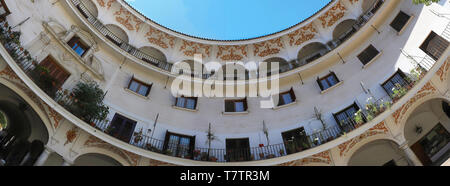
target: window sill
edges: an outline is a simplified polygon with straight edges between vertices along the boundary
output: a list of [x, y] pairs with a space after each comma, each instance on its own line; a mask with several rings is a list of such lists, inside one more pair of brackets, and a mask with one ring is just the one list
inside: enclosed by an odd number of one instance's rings
[[279, 106], [277, 106], [271, 109], [276, 110], [277, 110], [285, 108], [290, 106], [295, 105], [299, 102], [297, 100], [291, 103]]
[[125, 91], [129, 93], [139, 97], [143, 99], [149, 100], [151, 99], [147, 96], [144, 96], [133, 91], [127, 88], [124, 88]]
[[380, 57], [383, 53], [383, 51], [380, 51], [377, 55], [362, 67], [364, 69], [365, 69]]
[[414, 18], [414, 14], [413, 16], [412, 14], [410, 18], [403, 27], [397, 34], [399, 36], [403, 34], [403, 33]]
[[325, 90], [321, 91], [322, 96], [324, 94], [325, 94], [333, 89], [334, 89], [339, 86], [343, 84], [343, 81], [340, 81], [340, 82]]
[[249, 111], [246, 111], [242, 112], [222, 112], [223, 115], [229, 116], [240, 115], [244, 115], [249, 114]]
[[190, 109], [186, 108], [178, 107], [174, 105], [172, 105], [172, 108], [180, 110], [194, 112], [198, 112], [198, 109]]

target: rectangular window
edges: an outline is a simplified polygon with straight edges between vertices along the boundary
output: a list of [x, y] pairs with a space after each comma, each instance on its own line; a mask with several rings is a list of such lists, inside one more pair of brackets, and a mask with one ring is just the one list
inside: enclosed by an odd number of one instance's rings
[[282, 93], [279, 94], [279, 101], [278, 106], [286, 105], [292, 103], [296, 101], [296, 97], [294, 92], [292, 87], [289, 91]]
[[365, 65], [367, 64], [379, 54], [379, 51], [372, 45], [371, 45], [367, 48], [361, 53], [357, 56], [360, 61]]
[[330, 73], [330, 74], [324, 77], [317, 80], [320, 87], [322, 91], [326, 90], [330, 88], [339, 83], [339, 81], [335, 73], [333, 72]]
[[423, 149], [424, 153], [427, 157], [431, 159], [439, 152], [444, 149], [445, 146], [449, 143], [450, 143], [450, 133], [445, 129], [441, 123], [439, 123], [427, 134], [418, 142]]
[[438, 35], [434, 32], [432, 31], [421, 46], [420, 45], [420, 49], [435, 60], [438, 60], [449, 46], [449, 41]]
[[[333, 115], [336, 121], [339, 125], [342, 131], [349, 132], [355, 129], [357, 124], [355, 121], [355, 115], [360, 109], [356, 104], [355, 102], [354, 104], [339, 112]], [[363, 120], [366, 121], [365, 117], [363, 117]]]
[[247, 138], [245, 139], [226, 139], [226, 158], [227, 162], [250, 161], [251, 155], [250, 150], [249, 139]]
[[70, 73], [69, 73], [56, 62], [53, 57], [49, 56], [47, 56], [39, 65], [47, 70], [48, 74], [56, 80], [54, 89], [55, 88], [60, 88], [69, 77], [70, 75]]
[[394, 89], [395, 89], [399, 87], [406, 87], [409, 83], [406, 79], [406, 75], [400, 70], [398, 70], [394, 75], [385, 82], [382, 85], [383, 89], [387, 92], [388, 95], [392, 97], [394, 94]]
[[153, 85], [144, 83], [143, 82], [138, 80], [133, 77], [129, 83], [128, 88], [130, 90], [136, 93], [146, 97], [148, 96]]
[[119, 139], [127, 143], [131, 140], [134, 131], [136, 126], [137, 122], [127, 118], [119, 114], [116, 114], [111, 122], [109, 127], [106, 132], [110, 135]]
[[68, 45], [81, 57], [83, 57], [86, 52], [89, 48], [87, 45], [83, 44], [80, 38], [75, 36], [70, 41], [69, 39]]
[[243, 112], [247, 111], [248, 107], [247, 106], [247, 100], [245, 99], [241, 99], [243, 100], [225, 100], [225, 112]]
[[191, 159], [193, 158], [193, 151], [195, 147], [195, 137], [193, 136], [189, 136], [172, 133], [167, 131], [164, 143], [164, 152], [168, 155], [176, 157]]
[[400, 32], [407, 23], [411, 17], [411, 16], [407, 14], [402, 11], [399, 12], [399, 13], [390, 25], [392, 28], [398, 32]]
[[189, 109], [194, 110], [196, 109], [197, 103], [198, 98], [194, 97], [178, 97], [177, 99], [176, 97], [176, 102], [175, 106], [177, 107]]
[[309, 149], [311, 146], [305, 131], [303, 127], [300, 128], [282, 133], [282, 137], [285, 145], [286, 151], [287, 154], [291, 154], [303, 151], [304, 150]]

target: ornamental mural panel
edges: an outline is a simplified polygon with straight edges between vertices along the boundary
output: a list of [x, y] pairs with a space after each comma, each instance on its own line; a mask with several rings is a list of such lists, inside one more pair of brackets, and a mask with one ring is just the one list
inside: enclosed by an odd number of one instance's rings
[[347, 8], [345, 8], [345, 7], [341, 1], [338, 1], [338, 3], [325, 13], [321, 16], [318, 18], [321, 22], [323, 28], [327, 28], [332, 26], [344, 16], [346, 12]]
[[400, 108], [396, 111], [394, 112], [392, 116], [393, 116], [395, 120], [395, 124], [399, 124], [400, 122], [404, 117], [404, 116], [406, 113], [414, 103], [429, 95], [433, 94], [438, 90], [430, 83], [432, 82], [428, 82], [419, 92]]
[[149, 27], [149, 31], [147, 32], [145, 36], [150, 43], [158, 46], [164, 49], [170, 48], [173, 48], [174, 46], [175, 37], [156, 29], [152, 27]]
[[331, 165], [332, 163], [330, 150], [328, 150], [311, 156], [306, 158], [289, 162], [278, 165], [280, 166], [303, 166], [314, 163], [321, 163]]
[[260, 42], [262, 43], [253, 44], [254, 50], [254, 56], [265, 57], [271, 55], [278, 54], [284, 47], [284, 45], [281, 39], [282, 39], [281, 36], [280, 38], [274, 39], [268, 41]]
[[117, 1], [115, 0], [108, 0], [105, 4], [105, 0], [97, 0], [97, 3], [102, 7], [107, 7], [107, 9], [110, 9], [113, 3]]
[[312, 23], [310, 23], [310, 24], [303, 27], [289, 34], [288, 33], [290, 47], [291, 46], [298, 46], [314, 38], [318, 32]]
[[201, 55], [206, 56], [210, 57], [210, 51], [212, 47], [213, 46], [199, 43], [191, 42], [183, 40], [183, 43], [179, 51], [183, 52], [184, 55], [189, 57], [193, 57], [196, 54], [203, 54]]
[[78, 127], [74, 126], [71, 129], [66, 132], [66, 143], [65, 141], [64, 146], [70, 143], [73, 143], [76, 138], [78, 135], [79, 130]]
[[143, 21], [142, 21], [124, 8], [120, 6], [120, 10], [115, 12], [114, 14], [117, 22], [124, 26], [125, 27], [130, 31], [134, 31], [138, 32], [140, 30], [141, 26], [143, 23]]
[[89, 140], [85, 141], [84, 146], [86, 148], [94, 147], [104, 149], [114, 153], [118, 155], [126, 160], [133, 166], [137, 166], [140, 156], [135, 154], [118, 148], [96, 137], [91, 135], [88, 139]]
[[436, 73], [439, 77], [442, 83], [443, 82], [444, 82], [448, 75], [448, 73], [450, 69], [450, 58], [447, 58], [446, 62], [444, 63]]
[[369, 137], [380, 135], [384, 135], [388, 133], [389, 131], [385, 124], [385, 122], [383, 121], [375, 126], [364, 133], [352, 139], [351, 140], [341, 144], [338, 147], [340, 152], [340, 156], [343, 157], [357, 144], [365, 139], [366, 139]]
[[226, 61], [239, 61], [243, 59], [245, 57], [247, 57], [247, 45], [243, 45], [241, 46], [218, 46], [217, 58]]

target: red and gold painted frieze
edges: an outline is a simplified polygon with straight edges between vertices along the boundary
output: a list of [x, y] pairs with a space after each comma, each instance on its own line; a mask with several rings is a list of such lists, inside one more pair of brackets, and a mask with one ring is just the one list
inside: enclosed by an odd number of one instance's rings
[[243, 46], [218, 46], [217, 58], [222, 60], [225, 61], [237, 61], [241, 60], [245, 57], [247, 57], [247, 46], [245, 45], [241, 45]]
[[149, 31], [147, 32], [145, 36], [149, 42], [160, 47], [164, 49], [168, 49], [170, 45], [170, 48], [173, 48], [174, 46], [175, 37], [156, 29], [151, 27], [149, 27]]
[[338, 1], [338, 3], [325, 13], [317, 19], [322, 22], [321, 23], [323, 28], [327, 28], [332, 26], [338, 21], [345, 16], [347, 9], [341, 1]]
[[97, 0], [98, 4], [102, 7], [107, 7], [107, 9], [110, 9], [113, 3], [117, 1], [115, 0], [108, 0], [106, 3], [105, 0]]
[[196, 54], [203, 54], [201, 55], [206, 56], [210, 57], [210, 51], [212, 47], [209, 45], [199, 43], [191, 42], [183, 40], [183, 43], [181, 47], [180, 46], [180, 50], [185, 56], [192, 57]]
[[143, 21], [142, 21], [131, 13], [132, 12], [127, 11], [124, 7], [120, 7], [120, 9], [114, 13], [116, 20], [119, 23], [125, 27], [130, 31], [134, 31], [138, 32], [140, 30], [141, 26], [143, 23]]
[[317, 163], [331, 165], [332, 163], [331, 154], [330, 150], [328, 150], [311, 156], [306, 158], [289, 162], [281, 164], [279, 165], [282, 166], [302, 166], [314, 163]]
[[104, 149], [114, 153], [118, 155], [126, 160], [133, 166], [137, 166], [139, 161], [140, 156], [135, 154], [118, 148], [94, 136], [90, 136], [86, 142], [84, 143], [84, 147], [89, 148], [94, 147]]
[[370, 137], [378, 135], [384, 135], [388, 133], [389, 131], [385, 124], [385, 122], [383, 121], [375, 126], [364, 133], [352, 139], [351, 140], [341, 144], [338, 147], [340, 152], [339, 156], [343, 157], [357, 144], [367, 138]]
[[66, 141], [64, 145], [66, 145], [70, 143], [73, 143], [77, 136], [79, 131], [79, 128], [75, 126], [74, 125], [71, 129], [66, 132]]
[[446, 62], [442, 65], [436, 73], [439, 77], [442, 83], [443, 82], [444, 82], [448, 76], [448, 72], [450, 71], [450, 58], [447, 58]]
[[415, 103], [419, 100], [429, 95], [433, 94], [438, 90], [430, 83], [432, 82], [428, 82], [419, 92], [406, 103], [403, 106], [393, 113], [394, 121], [395, 119], [395, 124], [399, 124], [401, 120], [402, 120], [406, 113], [414, 103]]
[[298, 46], [316, 37], [316, 35], [318, 32], [317, 30], [311, 22], [310, 24], [297, 30], [296, 31], [289, 34], [288, 33], [290, 47], [291, 46]]
[[281, 39], [283, 38], [276, 38], [278, 39], [273, 39], [268, 41], [260, 42], [262, 43], [253, 44], [254, 50], [254, 56], [265, 57], [271, 55], [277, 54], [285, 47]]

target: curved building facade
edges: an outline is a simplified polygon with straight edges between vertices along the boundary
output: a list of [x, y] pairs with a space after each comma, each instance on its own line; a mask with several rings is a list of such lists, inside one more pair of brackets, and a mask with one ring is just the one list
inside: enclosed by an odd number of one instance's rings
[[287, 165], [294, 166], [393, 165], [412, 166], [445, 165], [450, 155], [450, 48], [450, 2], [442, 0], [429, 6], [415, 5], [409, 0], [334, 0], [314, 15], [295, 26], [267, 36], [242, 40], [214, 40], [191, 36], [166, 28], [145, 17], [122, 0], [63, 0], [55, 1], [1, 0], [0, 15], [1, 37], [0, 84], [1, 164], [6, 165], [111, 165], [138, 166], [177, 165], [223, 166], [234, 165]]

